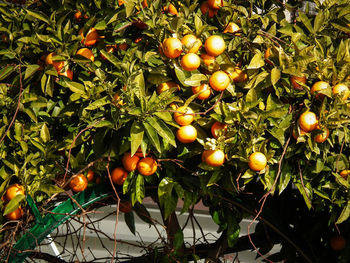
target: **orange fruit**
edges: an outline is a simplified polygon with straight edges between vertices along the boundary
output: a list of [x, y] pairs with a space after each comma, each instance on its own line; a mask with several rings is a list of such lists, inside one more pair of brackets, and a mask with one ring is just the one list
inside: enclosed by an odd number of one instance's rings
[[141, 42], [143, 38], [141, 37], [139, 37], [135, 39], [134, 42], [137, 43]]
[[220, 134], [222, 134], [226, 133], [227, 129], [227, 125], [223, 123], [216, 121], [211, 127], [211, 133], [214, 138], [218, 138], [219, 133]]
[[93, 53], [90, 49], [86, 48], [82, 48], [78, 50], [76, 54], [79, 55], [80, 55], [86, 58], [92, 60], [90, 61], [94, 62], [94, 57]]
[[232, 72], [227, 72], [227, 73], [233, 82], [238, 83], [245, 82], [248, 78], [248, 77], [247, 73], [238, 67], [235, 67], [234, 71]]
[[332, 90], [332, 91], [334, 95], [338, 95], [340, 96], [342, 100], [347, 100], [350, 94], [350, 91], [347, 85], [342, 83], [338, 83], [340, 84], [335, 85]]
[[204, 100], [209, 98], [211, 94], [211, 90], [209, 86], [209, 85], [204, 83], [199, 86], [193, 86], [192, 89], [193, 94], [200, 94], [196, 97], [199, 98], [197, 99]]
[[74, 14], [74, 18], [78, 21], [80, 21], [82, 17], [82, 14], [79, 10], [75, 12], [77, 13]]
[[348, 179], [347, 178], [350, 174], [350, 170], [344, 170], [340, 172], [340, 174], [344, 179]]
[[101, 177], [98, 176], [95, 181], [96, 184], [100, 184], [102, 181]]
[[124, 0], [118, 0], [118, 5], [120, 6], [124, 4]]
[[83, 174], [79, 174], [75, 176], [71, 179], [71, 180], [69, 184], [71, 189], [75, 192], [79, 192], [83, 191], [87, 188], [88, 184], [88, 180]]
[[329, 84], [327, 82], [323, 81], [319, 81], [315, 83], [314, 83], [312, 87], [311, 88], [311, 93], [313, 96], [314, 94], [316, 99], [323, 99], [325, 95], [321, 93], [318, 93], [324, 91], [329, 88]]
[[222, 8], [223, 4], [223, 0], [208, 0], [208, 4], [210, 8], [215, 9], [220, 9], [221, 6]]
[[214, 150], [207, 150], [203, 151], [202, 156], [202, 161], [208, 165], [210, 166], [217, 167], [223, 165], [223, 164], [225, 161], [225, 155], [223, 151], [218, 149]]
[[206, 15], [208, 12], [208, 17], [211, 18], [215, 16], [217, 14], [218, 10], [210, 8], [208, 2], [209, 1], [206, 1], [201, 4], [200, 9], [203, 15]]
[[142, 158], [148, 155], [146, 152], [145, 156], [143, 155], [141, 147], [140, 146], [135, 154], [137, 156], [141, 158]]
[[119, 108], [121, 106], [125, 105], [126, 103], [120, 98], [120, 94], [118, 92], [114, 94], [113, 99], [113, 103]]
[[251, 170], [255, 171], [259, 171], [263, 170], [266, 166], [267, 165], [267, 161], [266, 157], [263, 153], [259, 152], [254, 152], [249, 156], [249, 160], [248, 165]]
[[85, 37], [84, 37], [83, 33], [83, 29], [80, 30], [79, 33], [82, 37], [81, 43], [86, 46], [93, 46], [97, 41], [99, 37], [99, 35], [96, 29], [95, 28], [91, 28], [87, 33]]
[[199, 56], [193, 53], [188, 53], [182, 57], [181, 60], [181, 65], [184, 70], [189, 71], [193, 71], [197, 69], [200, 65], [200, 60]]
[[318, 120], [316, 114], [312, 112], [308, 111], [305, 112], [300, 115], [298, 122], [300, 127], [300, 128], [306, 132], [308, 132], [312, 131], [316, 129], [318, 125]]
[[17, 220], [21, 218], [23, 214], [23, 210], [20, 205], [17, 209], [10, 213], [5, 216], [8, 220]]
[[209, 83], [212, 89], [213, 89], [216, 91], [222, 91], [226, 89], [229, 85], [230, 83], [230, 79], [228, 75], [223, 71], [217, 71], [213, 73], [209, 79]]
[[201, 48], [202, 44], [201, 40], [194, 35], [192, 34], [188, 34], [184, 36], [181, 41], [184, 46], [186, 47], [187, 53], [197, 53], [200, 48]]
[[185, 143], [191, 143], [195, 141], [197, 137], [197, 132], [196, 128], [191, 125], [185, 125], [187, 126], [182, 126], [178, 129], [176, 133], [176, 137], [180, 142]]
[[314, 140], [319, 143], [321, 143], [325, 142], [328, 138], [330, 133], [328, 128], [324, 127], [323, 129], [319, 128], [316, 129], [322, 131], [322, 133], [319, 133], [314, 136]]
[[51, 65], [57, 70], [55, 71], [60, 72], [64, 66], [64, 61], [53, 61], [52, 58], [57, 55], [56, 54], [55, 52], [51, 52], [53, 53], [48, 54], [45, 59], [45, 62], [47, 65]]
[[128, 49], [128, 44], [127, 43], [123, 43], [119, 45], [119, 49], [125, 51]]
[[169, 58], [172, 59], [176, 58], [180, 56], [182, 52], [182, 44], [180, 40], [172, 37], [173, 38], [168, 38], [164, 40], [162, 46], [164, 55]]
[[211, 64], [215, 62], [215, 56], [212, 56], [205, 53], [201, 54], [200, 56], [202, 59], [205, 65], [208, 66]]
[[20, 194], [23, 195], [25, 194], [23, 186], [18, 184], [11, 184], [7, 189], [5, 196], [8, 201], [12, 200], [15, 196], [20, 195]]
[[57, 73], [62, 76], [64, 76], [70, 79], [71, 81], [73, 78], [73, 72], [72, 70], [68, 68], [66, 71], [61, 72]]
[[164, 12], [167, 12], [173, 15], [174, 15], [178, 16], [178, 12], [176, 8], [173, 4], [170, 3], [168, 6], [164, 6], [163, 9]]
[[137, 165], [138, 172], [142, 175], [147, 176], [149, 176], [155, 173], [157, 169], [157, 161], [150, 157], [145, 157], [140, 160]]
[[303, 86], [298, 83], [306, 84], [306, 76], [303, 75], [302, 77], [295, 76], [291, 76], [290, 79], [292, 85], [295, 90], [303, 90]]
[[143, 0], [142, 3], [141, 3], [143, 8], [149, 7], [148, 6], [147, 0]]
[[185, 126], [191, 124], [194, 119], [193, 110], [189, 107], [185, 107], [184, 106], [177, 108], [176, 112], [174, 114], [174, 119], [176, 123], [182, 126]]
[[131, 202], [127, 201], [120, 201], [119, 206], [119, 211], [124, 213], [128, 213], [132, 211], [132, 206]]
[[86, 176], [88, 180], [88, 182], [92, 182], [94, 179], [95, 175], [94, 171], [90, 170], [87, 172], [87, 176]]
[[268, 65], [273, 65], [273, 62], [272, 61], [268, 59], [271, 55], [272, 54], [271, 52], [271, 48], [267, 48], [264, 54], [264, 56], [266, 63], [270, 64]]
[[295, 126], [292, 131], [292, 135], [295, 140], [297, 140], [299, 136], [304, 136], [304, 135], [308, 133], [306, 132], [299, 127], [299, 133], [298, 132], [298, 127], [296, 126]]
[[344, 237], [340, 235], [336, 235], [338, 236], [333, 236], [330, 240], [329, 242], [332, 249], [336, 251], [340, 251], [344, 249], [346, 245], [346, 241]]
[[128, 175], [127, 171], [123, 168], [122, 167], [118, 167], [114, 169], [113, 169], [111, 173], [111, 177], [114, 184], [123, 185], [124, 181], [125, 181]]
[[226, 48], [226, 45], [223, 38], [221, 36], [215, 35], [211, 35], [205, 42], [205, 49], [208, 55], [217, 56], [223, 53]]
[[236, 23], [230, 22], [225, 28], [223, 32], [224, 33], [237, 33], [237, 34], [235, 35], [239, 36], [240, 34], [238, 33], [236, 32], [239, 32], [241, 30], [239, 26]]
[[180, 86], [177, 83], [169, 81], [170, 82], [165, 82], [158, 85], [157, 88], [157, 93], [160, 94], [165, 91], [175, 87], [177, 87], [177, 90], [180, 90]]
[[132, 153], [128, 152], [124, 154], [122, 158], [122, 163], [125, 170], [129, 172], [136, 170], [137, 166], [137, 162], [138, 163], [140, 159], [139, 157], [135, 155], [131, 156], [131, 154]]

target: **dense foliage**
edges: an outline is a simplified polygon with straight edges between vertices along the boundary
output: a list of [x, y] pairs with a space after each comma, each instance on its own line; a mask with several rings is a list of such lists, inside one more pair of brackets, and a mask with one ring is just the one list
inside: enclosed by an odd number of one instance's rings
[[[110, 171], [121, 166], [123, 153], [130, 152], [132, 156], [139, 150], [157, 160], [158, 166], [156, 173], [146, 177], [136, 170], [129, 173], [123, 185], [115, 187], [133, 204], [142, 202], [144, 196], [150, 196], [158, 203], [165, 219], [173, 215], [179, 198], [185, 201], [181, 212], [186, 212], [200, 200], [207, 206], [228, 247], [234, 248], [238, 239], [240, 222], [244, 217], [259, 215], [260, 225], [267, 225], [276, 237], [259, 245], [261, 254], [265, 254], [277, 243], [282, 244], [281, 251], [268, 257], [271, 261], [286, 260], [292, 262], [350, 262], [349, 250], [333, 251], [329, 244], [330, 237], [335, 235], [350, 236], [348, 218], [350, 214], [349, 177], [340, 175], [341, 171], [349, 169], [350, 121], [350, 104], [345, 92], [338, 95], [332, 88], [340, 83], [348, 85], [350, 81], [350, 2], [346, 0], [301, 2], [297, 1], [228, 0], [212, 18], [200, 11], [201, 1], [176, 1], [172, 3], [179, 14], [170, 13], [169, 2], [159, 0], [144, 2], [133, 0], [119, 1], [105, 0], [83, 1], [29, 0], [22, 4], [10, 2], [0, 3], [0, 186], [0, 196], [4, 196], [9, 185], [15, 183], [23, 184], [26, 194], [31, 196], [40, 208], [54, 194], [63, 192], [73, 175], [92, 169], [106, 185], [110, 184]], [[212, 35], [219, 35], [224, 39], [227, 49], [209, 65], [202, 63], [197, 70], [185, 71], [180, 60], [189, 47], [184, 47], [181, 57], [173, 59], [164, 56], [162, 46], [163, 40], [172, 37], [181, 39], [190, 33], [198, 37], [203, 44], [197, 54], [205, 54], [204, 43]], [[193, 125], [199, 134], [193, 143], [180, 143], [175, 135], [179, 126], [173, 117], [178, 106], [189, 106], [195, 112]], [[213, 90], [209, 99], [200, 100], [191, 87], [209, 82], [210, 75], [221, 69], [232, 77], [229, 86], [222, 92]], [[215, 167], [202, 162], [202, 152], [209, 149], [221, 149], [225, 154], [225, 164]], [[301, 114], [307, 111], [313, 111], [318, 119], [318, 127], [302, 135], [298, 121]], [[168, 234], [176, 237], [175, 250], [166, 250], [183, 263], [192, 254], [182, 251], [182, 238], [178, 229]], [[267, 166], [257, 173], [248, 167], [249, 157], [253, 152], [261, 152], [267, 157]], [[26, 204], [25, 195], [19, 194], [8, 203], [3, 197], [0, 207], [5, 215]], [[79, 31], [85, 36], [91, 28], [95, 28], [99, 36], [97, 42], [89, 46]], [[213, 137], [211, 127], [216, 121], [227, 124], [227, 130]], [[158, 94], [158, 85], [171, 80], [179, 85]], [[226, 27], [231, 21], [240, 26], [238, 31], [224, 33]], [[260, 240], [269, 240], [265, 227], [257, 227], [256, 233], [261, 234]], [[317, 93], [311, 87], [318, 81], [325, 81], [327, 85]], [[76, 52], [83, 47], [91, 49], [93, 56], [89, 58]], [[330, 130], [324, 142], [317, 142], [316, 136], [324, 134], [326, 129]], [[50, 65], [46, 56], [55, 51]], [[1, 231], [1, 238], [7, 238], [6, 231]], [[1, 215], [0, 225], [8, 220]], [[234, 79], [235, 72], [242, 79]]]

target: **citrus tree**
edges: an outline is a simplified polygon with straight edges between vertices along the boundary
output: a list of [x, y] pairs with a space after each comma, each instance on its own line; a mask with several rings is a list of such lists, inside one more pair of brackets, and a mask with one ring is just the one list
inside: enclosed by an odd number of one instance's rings
[[[56, 200], [73, 199], [72, 192], [81, 192], [100, 184], [112, 189], [117, 201], [118, 210], [124, 210], [129, 227], [134, 232], [133, 211], [150, 223], [149, 215], [142, 202], [145, 197], [151, 197], [159, 206], [167, 233], [167, 243], [160, 251], [156, 247], [142, 259], [157, 262], [184, 262], [205, 258], [215, 263], [225, 254], [253, 248], [267, 262], [348, 262], [350, 258], [346, 241], [350, 233], [348, 217], [350, 213], [349, 192], [349, 136], [350, 14], [349, 1], [272, 1], [260, 0], [212, 1], [112, 0], [76, 1], [28, 0], [0, 2], [0, 189], [2, 214], [0, 218], [2, 244], [0, 255], [6, 261], [13, 245], [22, 233], [36, 222], [38, 215], [44, 216]], [[208, 208], [221, 236], [214, 243], [186, 245], [175, 211], [179, 200], [183, 200], [182, 213], [190, 211], [200, 200]], [[239, 237], [241, 220], [249, 216], [259, 222], [254, 233], [248, 229], [248, 236]], [[276, 254], [268, 253], [276, 243], [282, 247]]]

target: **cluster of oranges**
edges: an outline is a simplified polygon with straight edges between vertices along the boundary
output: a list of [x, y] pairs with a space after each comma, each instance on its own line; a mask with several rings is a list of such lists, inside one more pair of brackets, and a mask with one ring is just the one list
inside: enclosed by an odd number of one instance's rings
[[98, 176], [95, 180], [95, 173], [91, 170], [89, 170], [86, 175], [82, 174], [78, 174], [72, 177], [69, 184], [71, 189], [75, 192], [79, 192], [84, 191], [87, 187], [89, 182], [93, 182], [95, 181], [98, 185], [101, 181], [101, 178], [99, 177]]
[[132, 172], [137, 169], [140, 174], [144, 176], [149, 176], [153, 174], [157, 171], [157, 162], [154, 158], [150, 157], [144, 156], [140, 148], [132, 157], [131, 152], [127, 152], [123, 154], [122, 161], [122, 167], [118, 167], [112, 170], [111, 174], [112, 182], [122, 186], [128, 175], [128, 172]]
[[[13, 184], [8, 187], [4, 196], [3, 197], [3, 201], [5, 201], [5, 203], [10, 201], [18, 195], [24, 195], [25, 193], [24, 187], [22, 185], [18, 184]], [[4, 216], [9, 220], [16, 220], [20, 219], [23, 215], [24, 212], [21, 206], [18, 207], [18, 208]]]

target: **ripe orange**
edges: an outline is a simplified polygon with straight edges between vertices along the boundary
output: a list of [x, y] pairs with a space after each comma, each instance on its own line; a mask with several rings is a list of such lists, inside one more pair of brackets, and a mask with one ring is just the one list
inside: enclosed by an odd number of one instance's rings
[[80, 34], [82, 38], [81, 43], [86, 46], [92, 46], [96, 43], [99, 38], [99, 35], [96, 29], [95, 28], [91, 28], [87, 33], [85, 37], [84, 37], [83, 33], [83, 29], [82, 28], [79, 32], [79, 36]]
[[199, 98], [197, 99], [204, 100], [209, 98], [211, 94], [211, 90], [209, 86], [209, 85], [204, 83], [199, 86], [196, 86], [192, 87], [192, 92], [195, 94], [200, 94], [196, 97]]
[[79, 174], [75, 176], [71, 179], [71, 180], [69, 184], [71, 189], [75, 192], [79, 192], [83, 191], [87, 188], [88, 184], [88, 180], [83, 174]]
[[270, 64], [268, 65], [273, 65], [273, 62], [272, 61], [268, 59], [271, 55], [272, 54], [271, 52], [271, 48], [267, 48], [264, 54], [264, 56], [266, 63]]
[[187, 53], [197, 53], [200, 48], [201, 48], [202, 44], [201, 40], [194, 35], [192, 34], [188, 34], [184, 36], [181, 41], [184, 46], [186, 47]]
[[122, 163], [125, 170], [129, 172], [136, 170], [137, 166], [137, 162], [138, 163], [140, 159], [139, 157], [135, 155], [131, 156], [131, 154], [132, 153], [128, 152], [124, 154], [122, 158]]
[[135, 39], [134, 42], [134, 43], [138, 43], [142, 41], [143, 38], [141, 37], [139, 37]]
[[160, 94], [165, 91], [175, 87], [177, 87], [177, 90], [180, 90], [180, 86], [177, 83], [169, 81], [170, 82], [165, 82], [158, 85], [157, 88], [157, 93]]
[[218, 149], [214, 150], [207, 150], [203, 151], [202, 156], [202, 161], [208, 165], [210, 166], [217, 167], [223, 165], [223, 164], [225, 161], [225, 155], [223, 151]]
[[128, 49], [128, 44], [127, 43], [123, 43], [119, 45], [119, 49], [125, 51]]
[[113, 169], [111, 173], [111, 177], [114, 184], [123, 185], [124, 181], [125, 181], [128, 175], [127, 171], [123, 168], [122, 167], [118, 167], [114, 169]]
[[204, 53], [199, 57], [201, 57], [205, 65], [208, 66], [213, 63], [215, 62], [215, 56], [212, 56], [205, 53]]
[[296, 126], [295, 126], [292, 131], [292, 135], [295, 140], [298, 140], [296, 139], [300, 136], [303, 136], [308, 133], [306, 132], [299, 127], [299, 135], [298, 134], [298, 127]]
[[146, 151], [145, 156], [143, 155], [141, 147], [140, 146], [135, 154], [137, 156], [141, 158], [142, 158], [148, 155]]
[[344, 179], [348, 179], [347, 178], [350, 174], [350, 170], [344, 170], [340, 172], [340, 174]]
[[318, 93], [324, 91], [329, 88], [329, 84], [327, 82], [323, 81], [319, 81], [315, 83], [314, 83], [312, 87], [311, 88], [311, 93], [313, 96], [314, 94], [316, 99], [323, 99], [325, 95], [321, 93]]
[[184, 70], [189, 71], [193, 71], [197, 69], [200, 65], [200, 60], [199, 56], [193, 53], [188, 53], [182, 57], [181, 60], [181, 65]]
[[143, 8], [149, 7], [148, 6], [147, 0], [143, 0], [142, 3], [141, 3]]
[[75, 12], [77, 13], [74, 14], [74, 18], [78, 21], [80, 21], [82, 17], [82, 14], [79, 10]]
[[62, 76], [64, 76], [70, 79], [71, 81], [73, 78], [73, 72], [72, 70], [68, 68], [66, 71], [61, 72], [57, 73]]
[[124, 4], [124, 0], [118, 0], [118, 5], [120, 6]]
[[312, 131], [316, 129], [318, 124], [318, 120], [316, 114], [312, 112], [308, 111], [305, 112], [300, 115], [298, 122], [300, 127], [300, 128], [306, 132], [308, 132]]
[[240, 36], [240, 34], [236, 32], [239, 32], [240, 30], [240, 28], [236, 23], [230, 22], [225, 28], [223, 32], [226, 33], [231, 33], [235, 34], [235, 32], [237, 36]]
[[350, 94], [350, 91], [347, 85], [342, 83], [338, 83], [340, 84], [335, 85], [332, 90], [332, 91], [334, 95], [338, 95], [340, 96], [342, 100], [347, 100]]
[[164, 12], [167, 12], [173, 15], [174, 15], [178, 16], [178, 12], [176, 8], [173, 4], [170, 3], [168, 6], [164, 6], [163, 9]]
[[57, 70], [55, 71], [60, 72], [64, 66], [64, 61], [53, 61], [52, 58], [57, 55], [56, 54], [55, 52], [51, 52], [53, 53], [48, 54], [45, 59], [45, 62], [47, 65], [51, 65]]
[[[107, 45], [106, 48], [107, 53], [114, 53], [116, 50], [116, 46], [114, 45]], [[101, 53], [100, 55], [103, 60], [107, 60], [107, 58]]]
[[344, 237], [340, 235], [336, 235], [338, 236], [333, 236], [330, 240], [329, 242], [332, 249], [336, 251], [340, 251], [344, 249], [346, 245], [346, 241]]
[[80, 55], [86, 58], [92, 60], [90, 61], [94, 62], [94, 57], [93, 53], [90, 49], [86, 48], [82, 48], [78, 50], [76, 54], [79, 55]]
[[182, 126], [185, 126], [191, 124], [194, 119], [193, 110], [189, 107], [185, 107], [184, 106], [177, 108], [176, 112], [174, 114], [174, 119], [176, 123]]
[[292, 85], [295, 90], [303, 90], [303, 86], [298, 83], [306, 84], [306, 76], [303, 75], [302, 77], [295, 76], [291, 76], [290, 79]]
[[228, 75], [223, 71], [217, 71], [213, 73], [209, 79], [209, 83], [212, 89], [213, 89], [216, 91], [222, 91], [226, 89], [229, 85], [230, 83], [230, 79]]
[[266, 157], [263, 153], [259, 152], [254, 152], [249, 156], [249, 160], [248, 165], [251, 170], [255, 171], [259, 171], [263, 170], [266, 166], [267, 165], [267, 161]]
[[208, 4], [210, 8], [215, 9], [220, 9], [221, 6], [222, 8], [223, 4], [223, 0], [208, 0]]
[[208, 54], [213, 56], [217, 56], [223, 53], [226, 48], [226, 45], [223, 38], [221, 36], [215, 35], [211, 35], [205, 42], [205, 49]]
[[324, 127], [323, 129], [319, 128], [316, 129], [322, 131], [322, 133], [317, 134], [314, 136], [314, 140], [319, 143], [323, 143], [324, 142], [328, 139], [329, 135], [329, 133], [330, 133], [328, 128]]
[[17, 209], [10, 213], [5, 216], [8, 220], [17, 220], [21, 218], [23, 214], [23, 210], [20, 205]]
[[25, 194], [23, 186], [18, 184], [11, 184], [7, 189], [5, 196], [8, 201], [12, 200], [15, 196], [20, 195], [20, 194], [23, 195]]
[[227, 130], [227, 125], [224, 123], [223, 123], [216, 121], [211, 127], [211, 133], [214, 138], [218, 138], [219, 134], [225, 134]]
[[248, 78], [248, 77], [247, 73], [238, 67], [235, 67], [234, 71], [233, 72], [229, 72], [229, 70], [227, 73], [231, 79], [232, 80], [236, 83], [238, 83], [245, 82]]
[[120, 201], [119, 207], [119, 211], [124, 213], [128, 213], [132, 211], [132, 206], [131, 202], [123, 200], [124, 201]]
[[218, 10], [210, 8], [208, 2], [209, 1], [206, 1], [201, 4], [200, 9], [203, 15], [206, 15], [208, 12], [208, 17], [211, 18], [215, 16], [217, 14]]
[[195, 141], [197, 137], [197, 132], [196, 128], [191, 125], [185, 125], [187, 126], [182, 126], [178, 129], [176, 133], [176, 137], [180, 142], [185, 143], [191, 143]]
[[87, 172], [87, 176], [86, 176], [88, 180], [88, 182], [92, 182], [94, 180], [95, 176], [95, 175], [94, 171], [90, 170]]
[[176, 38], [168, 38], [164, 40], [162, 46], [164, 55], [169, 58], [172, 59], [176, 58], [180, 56], [182, 52], [182, 44], [180, 40]]
[[155, 173], [157, 169], [157, 161], [150, 157], [145, 157], [140, 160], [137, 165], [138, 172], [142, 175], [147, 176], [149, 176]]

